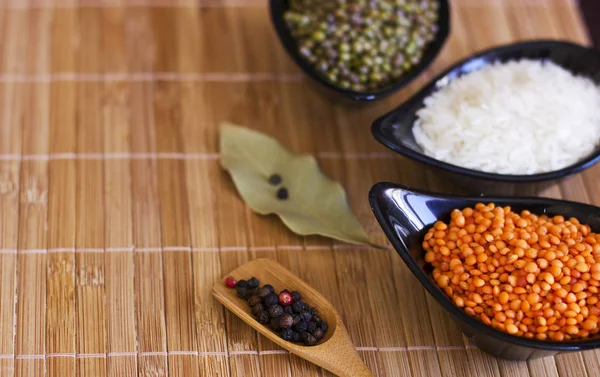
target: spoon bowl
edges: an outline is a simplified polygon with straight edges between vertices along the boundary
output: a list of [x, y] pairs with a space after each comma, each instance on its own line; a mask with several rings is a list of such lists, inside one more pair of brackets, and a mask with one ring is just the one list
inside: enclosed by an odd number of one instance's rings
[[566, 218], [575, 217], [582, 223], [587, 224], [597, 233], [600, 229], [600, 208], [593, 206], [569, 201], [540, 198], [516, 197], [456, 196], [411, 189], [407, 187], [390, 183], [377, 183], [371, 190], [369, 196], [371, 207], [377, 220], [394, 247], [408, 267], [422, 285], [455, 321], [463, 332], [468, 337], [481, 349], [498, 357], [515, 360], [525, 360], [554, 355], [558, 353], [595, 349], [600, 347], [600, 338], [559, 342], [543, 341], [510, 335], [485, 324], [467, 314], [455, 305], [452, 301], [437, 285], [430, 276], [431, 268], [424, 260], [425, 253], [422, 247], [423, 238], [430, 227], [438, 220], [448, 222], [453, 209], [457, 208], [474, 207], [478, 202], [494, 203], [498, 206], [509, 206], [515, 211], [529, 210], [533, 214], [561, 215]]
[[303, 301], [317, 309], [321, 317], [326, 321], [329, 326], [323, 338], [314, 346], [305, 346], [284, 340], [266, 326], [256, 321], [247, 302], [237, 296], [236, 290], [226, 287], [222, 280], [213, 287], [213, 294], [217, 300], [245, 322], [266, 337], [283, 348], [296, 355], [324, 368], [339, 376], [348, 377], [373, 377], [372, 373], [361, 360], [343, 324], [340, 316], [332, 305], [316, 290], [276, 262], [269, 259], [256, 259], [239, 267], [228, 274], [237, 280], [255, 277], [263, 284], [271, 284], [277, 292], [284, 289], [301, 292]]
[[600, 143], [593, 152], [576, 163], [561, 169], [544, 173], [525, 175], [513, 175], [492, 173], [466, 168], [448, 163], [426, 155], [422, 148], [417, 144], [412, 131], [419, 110], [424, 107], [425, 99], [457, 78], [495, 63], [521, 59], [531, 59], [543, 61], [551, 61], [574, 74], [589, 78], [600, 86], [600, 51], [569, 42], [553, 40], [535, 40], [515, 43], [492, 48], [478, 53], [457, 63], [435, 78], [412, 97], [393, 110], [377, 119], [373, 122], [371, 131], [375, 139], [392, 150], [425, 166], [442, 174], [469, 192], [476, 193], [511, 195], [523, 192], [534, 192], [539, 191], [565, 177], [578, 173], [600, 161]]

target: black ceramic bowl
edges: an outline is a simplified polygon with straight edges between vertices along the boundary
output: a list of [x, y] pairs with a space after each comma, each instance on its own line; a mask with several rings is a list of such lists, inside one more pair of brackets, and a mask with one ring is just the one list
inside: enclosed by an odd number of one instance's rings
[[424, 106], [423, 102], [428, 96], [458, 77], [481, 68], [493, 62], [513, 60], [523, 58], [549, 60], [576, 74], [587, 76], [600, 85], [600, 51], [567, 42], [550, 40], [536, 40], [506, 45], [486, 50], [456, 64], [438, 76], [411, 98], [395, 109], [374, 121], [372, 131], [375, 139], [389, 148], [428, 167], [446, 174], [448, 178], [472, 193], [511, 194], [522, 192], [534, 192], [554, 183], [560, 179], [579, 172], [591, 166], [600, 160], [600, 145], [593, 153], [574, 164], [559, 170], [540, 174], [524, 175], [509, 175], [489, 173], [456, 166], [425, 155], [422, 149], [416, 142], [411, 130], [416, 119], [416, 112]]
[[433, 62], [445, 43], [450, 31], [450, 12], [448, 0], [438, 0], [440, 4], [439, 10], [438, 31], [435, 38], [427, 47], [419, 64], [415, 66], [402, 77], [387, 86], [375, 91], [363, 92], [358, 92], [341, 88], [329, 82], [303, 58], [299, 54], [296, 43], [290, 32], [284, 19], [284, 12], [288, 8], [289, 0], [269, 0], [271, 19], [277, 34], [285, 50], [295, 63], [311, 78], [318, 83], [320, 87], [325, 89], [327, 97], [341, 98], [346, 101], [373, 101], [384, 97], [402, 88], [407, 85], [418, 76]]
[[600, 232], [600, 208], [575, 202], [539, 198], [517, 197], [470, 197], [446, 195], [410, 189], [406, 187], [389, 183], [378, 183], [371, 190], [369, 196], [370, 204], [376, 218], [394, 247], [413, 274], [442, 307], [456, 322], [464, 334], [472, 340], [479, 348], [500, 358], [516, 360], [525, 360], [554, 355], [560, 353], [592, 349], [600, 347], [600, 337], [589, 340], [561, 342], [541, 341], [511, 335], [493, 328], [466, 314], [463, 310], [458, 308], [436, 284], [430, 276], [431, 267], [424, 261], [424, 251], [421, 246], [423, 238], [429, 228], [438, 220], [449, 222], [452, 209], [458, 208], [472, 207], [479, 202], [493, 202], [498, 205], [509, 206], [514, 210], [519, 211], [527, 209], [536, 214], [560, 215], [577, 218], [583, 223], [589, 224], [593, 231]]

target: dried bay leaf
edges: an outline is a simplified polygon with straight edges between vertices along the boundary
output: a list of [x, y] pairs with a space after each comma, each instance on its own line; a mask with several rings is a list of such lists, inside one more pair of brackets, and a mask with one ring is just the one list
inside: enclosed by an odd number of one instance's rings
[[[322, 173], [314, 157], [296, 155], [285, 148], [274, 139], [259, 132], [228, 123], [222, 123], [220, 127], [220, 150], [222, 167], [229, 172], [239, 193], [247, 204], [256, 212], [263, 215], [277, 214], [288, 228], [300, 235], [316, 234], [351, 243], [366, 244], [380, 248], [370, 242], [365, 230], [353, 214], [347, 202], [345, 191], [340, 184], [330, 179]], [[288, 190], [288, 199], [278, 199], [277, 191], [283, 187]], [[281, 182], [276, 186], [268, 181], [275, 173], [282, 177]]]

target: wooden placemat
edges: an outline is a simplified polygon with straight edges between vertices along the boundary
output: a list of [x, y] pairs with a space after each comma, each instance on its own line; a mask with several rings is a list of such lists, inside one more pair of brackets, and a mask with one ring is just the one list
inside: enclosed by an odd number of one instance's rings
[[[584, 352], [519, 363], [495, 359], [473, 347], [417, 283], [396, 254], [338, 244], [322, 238], [294, 236], [274, 217], [258, 217], [243, 204], [218, 162], [217, 124], [226, 120], [267, 132], [295, 151], [316, 154], [325, 172], [345, 185], [353, 208], [368, 231], [380, 242], [386, 242], [369, 209], [366, 194], [374, 182], [388, 180], [436, 190], [458, 191], [447, 183], [390, 152], [371, 139], [369, 127], [374, 117], [396, 106], [438, 72], [459, 59], [488, 46], [522, 39], [549, 37], [589, 43], [576, 3], [566, 0], [453, 0], [452, 35], [436, 63], [410, 87], [378, 104], [356, 110], [334, 106], [317, 95], [280, 46], [271, 27], [265, 1], [253, 0], [13, 0], [2, 0], [0, 4], [0, 376], [328, 376], [325, 372], [283, 351], [231, 316], [210, 295], [211, 286], [226, 272], [257, 256], [275, 258], [325, 294], [342, 314], [354, 342], [368, 366], [379, 376], [600, 376], [599, 351]], [[545, 191], [543, 195], [600, 204], [600, 169], [600, 165]]]

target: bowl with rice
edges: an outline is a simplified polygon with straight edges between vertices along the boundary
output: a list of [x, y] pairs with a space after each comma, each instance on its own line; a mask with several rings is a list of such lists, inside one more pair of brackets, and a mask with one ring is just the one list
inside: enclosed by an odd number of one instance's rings
[[563, 41], [537, 40], [516, 43], [493, 48], [479, 53], [456, 64], [438, 76], [411, 98], [392, 111], [375, 120], [372, 126], [372, 132], [376, 140], [400, 154], [441, 172], [469, 192], [487, 194], [533, 194], [563, 178], [580, 172], [600, 161], [600, 52], [587, 47]]

